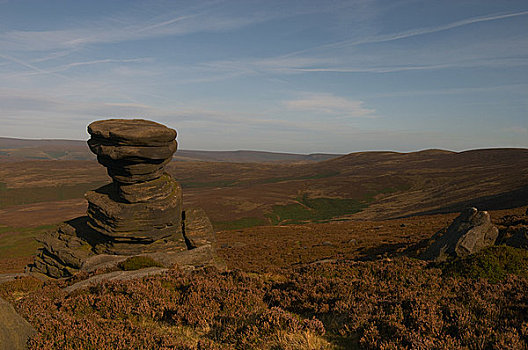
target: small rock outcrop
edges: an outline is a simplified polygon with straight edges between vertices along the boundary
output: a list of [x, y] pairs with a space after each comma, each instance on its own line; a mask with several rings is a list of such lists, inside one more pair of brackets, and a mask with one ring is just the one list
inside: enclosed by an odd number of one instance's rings
[[[182, 187], [165, 170], [165, 166], [171, 159], [177, 148], [176, 131], [165, 126], [151, 121], [137, 119], [131, 120], [112, 119], [93, 122], [87, 127], [91, 137], [88, 143], [91, 151], [97, 155], [98, 162], [106, 167], [112, 182], [95, 190], [86, 192], [85, 197], [88, 202], [87, 216], [74, 219], [60, 225], [56, 231], [51, 232], [41, 239], [43, 246], [33, 264], [27, 267], [30, 272], [39, 272], [55, 278], [70, 276], [82, 268], [83, 264], [95, 255], [133, 256], [158, 253], [176, 257], [178, 253], [206, 245], [213, 247], [215, 240], [213, 228], [204, 211], [200, 209], [183, 210]], [[168, 266], [171, 259], [165, 259]]]
[[491, 222], [488, 211], [479, 211], [475, 208], [470, 208], [463, 211], [451, 224], [445, 232], [441, 231], [434, 235], [431, 239], [432, 242], [422, 255], [422, 258], [429, 260], [443, 261], [449, 257], [462, 257], [470, 255], [479, 251], [484, 248], [494, 244], [498, 235], [498, 230]]
[[11, 350], [26, 349], [27, 339], [36, 333], [35, 329], [24, 319], [19, 315], [16, 312], [12, 306], [6, 301], [0, 298], [0, 350]]

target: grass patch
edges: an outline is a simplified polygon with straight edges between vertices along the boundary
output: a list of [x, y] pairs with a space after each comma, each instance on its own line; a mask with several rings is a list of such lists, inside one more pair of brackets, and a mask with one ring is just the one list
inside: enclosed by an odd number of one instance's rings
[[234, 186], [237, 182], [238, 181], [230, 180], [226, 180], [224, 181], [202, 182], [180, 182], [182, 188], [206, 188], [225, 187], [230, 187]]
[[163, 265], [155, 260], [149, 257], [145, 256], [135, 256], [129, 258], [124, 261], [120, 262], [117, 266], [122, 270], [127, 271], [131, 271], [149, 267], [163, 267]]
[[273, 225], [284, 224], [299, 224], [307, 222], [327, 222], [332, 219], [340, 216], [353, 214], [361, 211], [367, 207], [375, 198], [378, 194], [388, 194], [398, 192], [401, 188], [387, 187], [376, 191], [372, 190], [361, 199], [339, 198], [328, 198], [324, 197], [316, 198], [309, 198], [307, 194], [303, 194], [302, 196], [297, 198], [297, 203], [282, 205], [276, 205], [272, 206], [272, 212], [265, 215]]
[[276, 183], [286, 181], [302, 180], [319, 179], [331, 177], [339, 175], [341, 173], [338, 171], [325, 171], [327, 172], [323, 172], [313, 175], [304, 176], [296, 177], [281, 177], [269, 178], [258, 181], [256, 183], [262, 184], [271, 183]]
[[507, 275], [512, 274], [524, 277], [528, 277], [528, 250], [502, 245], [504, 246], [492, 246], [467, 257], [455, 259], [442, 265], [442, 269], [445, 275], [450, 276], [459, 276], [468, 277], [476, 279], [481, 278], [486, 278], [492, 283], [496, 283], [505, 279]]
[[68, 154], [68, 152], [64, 151], [47, 151], [46, 154], [47, 154], [54, 159], [58, 159]]
[[356, 213], [367, 207], [369, 200], [362, 200], [335, 198], [309, 198], [305, 193], [301, 198], [297, 198], [299, 203], [295, 203], [283, 205], [273, 205], [272, 212], [266, 215], [270, 219], [271, 223], [276, 225], [281, 224], [299, 224], [305, 222], [324, 222], [339, 216]]
[[3, 182], [0, 182], [0, 191], [6, 191], [7, 189], [7, 184]]
[[96, 188], [106, 183], [99, 181], [97, 182], [84, 183], [73, 185], [65, 185], [42, 187], [40, 187], [7, 188], [6, 184], [0, 185], [0, 190], [2, 194], [0, 197], [0, 209], [12, 206], [42, 202], [55, 201], [78, 198], [83, 198], [85, 192]]
[[44, 234], [46, 231], [55, 229], [58, 225], [44, 225], [39, 227], [29, 228], [15, 228], [4, 226], [0, 226], [0, 257], [5, 258], [22, 257], [34, 255], [39, 245], [35, 238]]
[[214, 225], [215, 230], [228, 230], [241, 229], [251, 227], [264, 225], [268, 223], [265, 219], [256, 217], [247, 217], [239, 219], [230, 221], [221, 221], [213, 222], [213, 227]]

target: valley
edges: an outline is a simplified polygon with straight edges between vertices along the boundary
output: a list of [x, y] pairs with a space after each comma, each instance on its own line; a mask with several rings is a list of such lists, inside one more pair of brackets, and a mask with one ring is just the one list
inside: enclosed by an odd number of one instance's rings
[[[435, 150], [407, 153], [383, 152], [361, 152], [317, 162], [275, 162], [253, 163], [172, 161], [167, 170], [183, 185], [185, 205], [204, 208], [218, 233], [221, 254], [238, 254], [237, 242], [245, 242], [252, 236], [256, 243], [275, 242], [294, 250], [286, 265], [337, 256], [351, 258], [368, 255], [364, 251], [383, 251], [384, 245], [411, 243], [432, 235], [464, 207], [475, 206], [484, 210], [513, 210], [528, 205], [528, 149], [491, 149], [467, 151], [459, 153]], [[33, 239], [58, 223], [86, 214], [86, 204], [83, 193], [110, 181], [104, 169], [93, 160], [24, 160], [2, 163], [0, 173], [0, 248], [3, 253], [0, 262], [2, 271], [20, 271], [30, 259], [29, 255], [38, 245]], [[318, 237], [322, 242], [310, 244], [301, 243], [310, 237]], [[407, 225], [408, 220], [424, 224], [399, 229], [399, 224]], [[344, 249], [351, 239], [361, 242]], [[342, 239], [332, 243], [331, 237], [342, 235]], [[348, 231], [355, 233], [348, 238]]]

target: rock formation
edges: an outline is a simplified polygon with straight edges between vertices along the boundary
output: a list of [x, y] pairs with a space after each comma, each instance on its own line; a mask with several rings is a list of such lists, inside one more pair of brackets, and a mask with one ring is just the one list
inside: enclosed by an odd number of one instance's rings
[[168, 174], [164, 172], [164, 167], [171, 159], [177, 147], [175, 139], [176, 131], [156, 123], [143, 120], [104, 120], [90, 124], [88, 128], [91, 138], [88, 142], [91, 151], [97, 155], [97, 160], [106, 167], [114, 182], [93, 191], [87, 192], [85, 196], [88, 202], [88, 226], [108, 238], [106, 253], [119, 254], [134, 254], [143, 252], [155, 242], [162, 240], [165, 250], [169, 242], [172, 250], [186, 250], [185, 241], [182, 234], [182, 191], [180, 185]]
[[33, 263], [28, 269], [34, 272], [40, 272], [53, 277], [65, 277], [71, 275], [81, 268], [86, 261], [94, 255], [119, 256], [131, 256], [141, 254], [168, 254], [175, 257], [180, 252], [206, 245], [213, 246], [214, 236], [212, 225], [202, 209], [183, 210], [181, 186], [163, 169], [170, 160], [177, 148], [176, 131], [155, 122], [144, 120], [126, 120], [112, 119], [93, 122], [87, 127], [91, 138], [88, 142], [91, 151], [97, 155], [98, 162], [106, 167], [113, 182], [85, 194], [88, 204], [87, 216], [75, 219], [63, 224], [55, 231], [51, 232], [42, 239], [43, 247]]
[[491, 222], [490, 217], [487, 211], [479, 211], [475, 208], [469, 208], [461, 213], [451, 224], [444, 233], [441, 231], [431, 238], [432, 242], [423, 254], [422, 257], [429, 260], [443, 261], [449, 257], [462, 257], [470, 255], [479, 251], [484, 248], [494, 244], [498, 235], [498, 230]]

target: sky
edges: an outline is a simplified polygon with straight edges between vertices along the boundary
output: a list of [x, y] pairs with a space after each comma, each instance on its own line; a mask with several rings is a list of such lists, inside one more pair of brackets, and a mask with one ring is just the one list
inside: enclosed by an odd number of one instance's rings
[[157, 121], [178, 130], [179, 148], [209, 150], [258, 150], [301, 153], [347, 153], [369, 150], [411, 151], [434, 148], [454, 150], [497, 147], [528, 147], [528, 1], [490, 0], [365, 0], [157, 1], [108, 1], [0, 0], [0, 137], [87, 140], [86, 125], [95, 120], [114, 118], [142, 118]]

